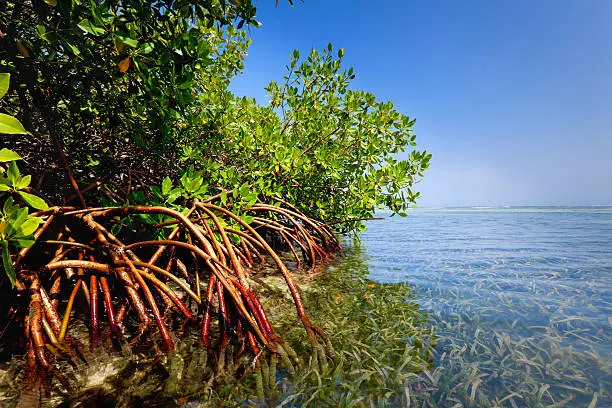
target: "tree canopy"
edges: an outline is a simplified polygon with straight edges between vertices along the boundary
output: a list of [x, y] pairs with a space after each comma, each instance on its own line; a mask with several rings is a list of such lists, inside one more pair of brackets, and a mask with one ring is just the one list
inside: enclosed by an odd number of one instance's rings
[[[227, 89], [232, 77], [242, 70], [249, 43], [245, 27], [258, 25], [255, 6], [249, 1], [50, 1], [6, 2], [0, 11], [2, 39], [0, 70], [12, 73], [11, 89], [1, 109], [20, 118], [31, 135], [28, 143], [43, 145], [34, 161], [48, 163], [49, 145], [66, 151], [79, 183], [87, 184], [102, 180], [108, 183], [124, 183], [135, 158], [152, 171], [142, 184], [160, 182], [167, 174], [176, 179], [189, 167], [201, 172], [210, 194], [246, 185], [257, 194], [281, 198], [312, 215], [336, 223], [341, 230], [360, 229], [361, 221], [345, 222], [370, 217], [380, 206], [401, 214], [419, 197], [413, 186], [429, 164], [430, 154], [415, 150], [399, 155], [415, 146], [414, 120], [396, 111], [392, 103], [378, 101], [373, 94], [351, 89], [354, 70], [342, 67], [343, 50], [314, 50], [302, 60], [297, 50], [290, 57], [287, 74], [280, 83], [273, 81], [267, 88], [271, 102], [265, 107], [251, 99], [234, 95]], [[44, 191], [52, 199], [63, 199], [55, 194]], [[60, 154], [54, 166], [63, 167]], [[58, 192], [59, 183], [48, 183]]]

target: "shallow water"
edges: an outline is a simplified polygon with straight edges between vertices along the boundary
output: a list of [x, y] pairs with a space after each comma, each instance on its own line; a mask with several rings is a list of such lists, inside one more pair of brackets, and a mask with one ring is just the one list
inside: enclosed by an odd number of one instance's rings
[[[278, 393], [274, 399], [260, 402], [264, 405], [302, 406], [307, 397], [307, 406], [347, 406], [490, 407], [611, 407], [612, 403], [612, 208], [584, 209], [523, 208], [519, 209], [477, 209], [415, 210], [407, 217], [371, 222], [360, 247], [350, 248], [328, 265], [316, 279], [302, 273], [298, 274], [308, 287], [306, 299], [310, 316], [346, 349], [337, 348], [343, 362], [325, 377], [317, 373], [315, 383], [289, 378], [283, 370], [277, 371]], [[198, 346], [198, 328], [177, 342], [176, 354], [128, 352], [94, 358], [86, 371], [76, 373], [86, 390], [71, 396], [47, 400], [47, 407], [61, 401], [92, 406], [93, 401], [123, 396], [124, 406], [213, 406], [222, 399], [229, 405], [250, 405], [253, 385], [246, 381], [244, 392], [225, 390], [239, 388], [236, 382], [212, 386], [205, 350]], [[427, 368], [433, 351], [436, 366], [422, 373], [423, 361], [404, 350], [414, 350], [418, 340], [427, 347], [418, 346], [423, 354], [427, 350]], [[16, 396], [14, 389], [3, 390], [2, 383], [13, 382], [16, 373], [0, 365], [0, 396]], [[407, 282], [413, 285], [377, 285], [362, 279], [367, 276], [382, 283]], [[431, 327], [437, 338], [437, 346], [430, 349]], [[269, 303], [278, 303], [273, 291], [268, 294]], [[290, 321], [280, 332], [289, 336]], [[428, 313], [428, 320], [421, 319], [419, 308]]]
[[371, 278], [383, 282], [407, 281], [414, 285], [416, 297], [428, 314], [440, 340], [436, 352], [438, 369], [421, 397], [433, 398], [441, 406], [470, 405], [546, 406], [557, 404], [572, 406], [611, 406], [612, 314], [612, 208], [471, 208], [457, 209], [413, 210], [407, 218], [394, 217], [368, 223], [368, 231], [362, 236], [362, 245], [366, 252]]

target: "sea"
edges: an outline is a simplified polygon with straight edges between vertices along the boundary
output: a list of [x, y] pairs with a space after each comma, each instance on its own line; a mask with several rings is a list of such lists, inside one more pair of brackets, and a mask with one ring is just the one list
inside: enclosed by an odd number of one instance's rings
[[[502, 208], [478, 207], [471, 208], [413, 209], [404, 217], [376, 214], [383, 219], [367, 221], [367, 231], [359, 236], [357, 244], [347, 242], [347, 249], [329, 268], [343, 268], [360, 278], [367, 274], [371, 280], [389, 284], [409, 283], [405, 299], [425, 316], [416, 323], [426, 326], [418, 333], [427, 333], [427, 350], [433, 350], [433, 363], [425, 369], [387, 370], [385, 356], [367, 356], [381, 360], [374, 371], [365, 370], [367, 375], [378, 375], [384, 380], [391, 373], [402, 381], [401, 392], [389, 389], [391, 397], [381, 401], [367, 399], [367, 395], [343, 395], [340, 376], [334, 375], [332, 386], [349, 401], [344, 406], [456, 408], [478, 407], [545, 408], [561, 407], [612, 408], [612, 207], [536, 207]], [[201, 406], [202, 386], [209, 393], [206, 366], [207, 351], [199, 346], [199, 328], [176, 346], [180, 350], [166, 359], [128, 351], [110, 358], [102, 350], [99, 359], [89, 360], [90, 367], [79, 372], [88, 386], [71, 396], [54, 396], [46, 406], [61, 397], [63, 406], [117, 406], [116, 401], [127, 401], [123, 406]], [[18, 367], [0, 363], [0, 406], [15, 406], [17, 393], [13, 390]], [[303, 406], [289, 401], [305, 392], [296, 393], [284, 371], [279, 369], [277, 381], [289, 392], [278, 400], [246, 402], [241, 406]], [[415, 326], [387, 319], [380, 323], [386, 331]], [[177, 383], [194, 394], [176, 401]], [[315, 400], [318, 391], [313, 391], [308, 406], [329, 406]], [[364, 377], [358, 369], [346, 376]], [[413, 332], [404, 337], [415, 346]], [[404, 367], [401, 361], [392, 367]]]
[[410, 282], [420, 305], [437, 337], [435, 368], [421, 375], [412, 383], [412, 399], [417, 405], [449, 406], [612, 407], [612, 207], [521, 207], [513, 208], [473, 207], [468, 208], [414, 209], [405, 217], [378, 214], [385, 219], [369, 221], [360, 241], [368, 264], [370, 278], [382, 282]]

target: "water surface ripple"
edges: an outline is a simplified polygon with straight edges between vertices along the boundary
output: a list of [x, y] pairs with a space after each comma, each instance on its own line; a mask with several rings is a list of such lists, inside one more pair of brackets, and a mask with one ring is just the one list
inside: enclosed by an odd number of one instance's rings
[[414, 285], [418, 298], [440, 337], [437, 349], [438, 369], [434, 377], [413, 385], [441, 405], [484, 406], [611, 406], [612, 314], [612, 208], [520, 208], [498, 209], [465, 208], [457, 209], [414, 210], [405, 218], [394, 217], [368, 223], [368, 230], [361, 240], [367, 252], [371, 278], [384, 282], [407, 281]]

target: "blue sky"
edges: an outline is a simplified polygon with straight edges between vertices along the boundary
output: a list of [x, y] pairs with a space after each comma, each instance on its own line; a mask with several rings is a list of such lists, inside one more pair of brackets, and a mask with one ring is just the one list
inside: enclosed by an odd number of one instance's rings
[[426, 207], [474, 205], [589, 205], [612, 204], [612, 16], [612, 0], [446, 0], [421, 1], [397, 0], [306, 0], [292, 8], [283, 0], [275, 8], [273, 0], [259, 0], [257, 16], [264, 26], [250, 31], [253, 42], [246, 60], [245, 73], [233, 81], [232, 88], [237, 94], [255, 97], [262, 103], [267, 103], [264, 88], [270, 80], [282, 78], [292, 49], [299, 49], [304, 56], [312, 47], [323, 48], [330, 42], [337, 48], [344, 47], [346, 67], [353, 66], [357, 75], [352, 87], [373, 92], [381, 100], [392, 100], [399, 111], [415, 118], [418, 147], [433, 153], [431, 166], [417, 189], [423, 193], [419, 205]]

